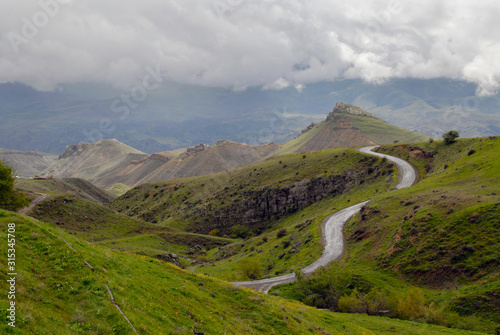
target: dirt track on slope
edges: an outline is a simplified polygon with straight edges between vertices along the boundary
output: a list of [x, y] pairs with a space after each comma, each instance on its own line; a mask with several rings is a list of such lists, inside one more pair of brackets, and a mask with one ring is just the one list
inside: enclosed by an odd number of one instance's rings
[[32, 210], [35, 206], [44, 201], [50, 197], [50, 195], [43, 193], [36, 193], [37, 197], [33, 200], [29, 206], [22, 209], [17, 212], [20, 214], [26, 214]]

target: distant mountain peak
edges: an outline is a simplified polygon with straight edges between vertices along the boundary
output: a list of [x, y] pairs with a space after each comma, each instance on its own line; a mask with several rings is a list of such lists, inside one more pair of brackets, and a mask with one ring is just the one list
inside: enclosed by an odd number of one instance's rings
[[327, 121], [335, 117], [336, 115], [341, 114], [346, 114], [356, 116], [361, 116], [373, 118], [379, 120], [383, 120], [376, 116], [368, 112], [367, 112], [361, 108], [356, 106], [347, 104], [341, 101], [338, 101], [335, 106], [333, 110], [327, 117]]

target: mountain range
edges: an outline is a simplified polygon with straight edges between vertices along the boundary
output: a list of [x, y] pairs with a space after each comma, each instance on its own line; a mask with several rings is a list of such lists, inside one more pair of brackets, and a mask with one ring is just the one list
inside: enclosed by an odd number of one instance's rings
[[[312, 123], [296, 138], [282, 144], [274, 143], [254, 146], [221, 139], [211, 146], [203, 144], [181, 150], [161, 152], [149, 155], [124, 144], [115, 139], [67, 146], [65, 151], [60, 155], [58, 160], [37, 173], [54, 178], [83, 178], [100, 187], [109, 189], [119, 184], [131, 187], [154, 181], [205, 175], [228, 170], [258, 162], [268, 157], [297, 152], [307, 152], [333, 148], [392, 143], [426, 141], [429, 137], [394, 126], [358, 107], [339, 102], [326, 119], [316, 124]], [[30, 161], [17, 162], [13, 167], [30, 165]]]
[[457, 129], [463, 137], [500, 135], [500, 96], [481, 97], [476, 95], [475, 85], [463, 81], [444, 79], [421, 80], [411, 79], [394, 79], [378, 85], [365, 83], [359, 80], [347, 80], [309, 84], [299, 91], [292, 87], [276, 90], [266, 90], [259, 87], [251, 87], [243, 91], [236, 91], [229, 89], [193, 86], [168, 82], [148, 94], [146, 100], [126, 104], [124, 98], [130, 93], [102, 85], [79, 84], [61, 86], [57, 91], [41, 92], [19, 84], [0, 84], [0, 147], [13, 150], [46, 152], [59, 155], [69, 143], [94, 142], [104, 139], [115, 139], [146, 153], [160, 152], [195, 146], [200, 143], [214, 144], [221, 138], [237, 142], [258, 145], [274, 142], [285, 142], [295, 137], [310, 123], [323, 120], [338, 100], [359, 106], [394, 125], [435, 137], [451, 129]]

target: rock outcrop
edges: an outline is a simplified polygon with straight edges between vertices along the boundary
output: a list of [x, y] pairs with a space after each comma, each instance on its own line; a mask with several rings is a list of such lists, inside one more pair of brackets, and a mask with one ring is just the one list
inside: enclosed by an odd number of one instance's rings
[[216, 228], [225, 233], [230, 233], [230, 229], [237, 222], [258, 234], [265, 228], [263, 224], [271, 220], [280, 218], [287, 214], [299, 210], [328, 197], [341, 194], [365, 182], [369, 182], [383, 174], [388, 174], [392, 171], [388, 166], [378, 165], [371, 167], [365, 167], [339, 175], [325, 176], [312, 179], [305, 179], [278, 187], [269, 187], [246, 194], [242, 199], [234, 202], [230, 209], [220, 210], [208, 210], [195, 214], [197, 221], [204, 224], [191, 226], [192, 230], [202, 233], [207, 233], [211, 230]]

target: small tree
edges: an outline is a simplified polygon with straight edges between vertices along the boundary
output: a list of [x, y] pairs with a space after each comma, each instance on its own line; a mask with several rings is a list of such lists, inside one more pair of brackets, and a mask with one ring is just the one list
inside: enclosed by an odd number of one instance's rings
[[29, 205], [29, 198], [25, 196], [23, 192], [14, 189], [15, 175], [14, 169], [9, 166], [7, 166], [4, 162], [0, 161], [0, 208], [12, 211], [16, 211], [19, 209]]
[[455, 142], [456, 138], [460, 137], [458, 131], [454, 130], [452, 130], [444, 134], [443, 135], [444, 143], [446, 144], [450, 144], [454, 142]]

